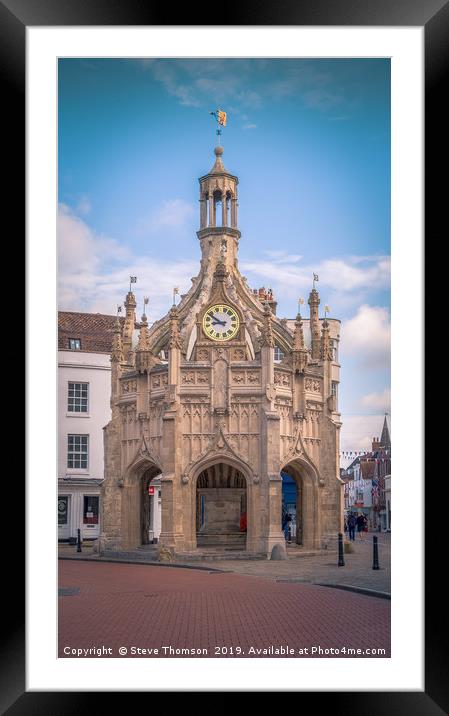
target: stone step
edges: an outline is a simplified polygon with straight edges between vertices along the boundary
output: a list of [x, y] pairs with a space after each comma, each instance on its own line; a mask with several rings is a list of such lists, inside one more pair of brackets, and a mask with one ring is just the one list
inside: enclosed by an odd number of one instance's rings
[[217, 535], [218, 534], [203, 534], [199, 533], [197, 536], [197, 543], [198, 547], [230, 547], [234, 546], [242, 548], [246, 542], [246, 534], [242, 533], [229, 533]]
[[266, 560], [267, 558], [265, 554], [257, 554], [237, 551], [235, 550], [212, 551], [208, 552], [202, 550], [201, 552], [189, 553], [184, 553], [175, 555], [175, 562], [183, 563], [198, 562], [245, 560]]
[[[200, 562], [238, 560], [267, 560], [266, 555], [254, 554], [233, 549], [211, 550], [201, 550], [197, 552], [176, 554], [172, 563], [185, 564], [193, 562]], [[101, 553], [101, 557], [113, 559], [119, 559], [140, 562], [158, 562], [158, 550], [153, 551], [137, 548], [135, 550], [125, 551], [120, 551], [106, 550]]]

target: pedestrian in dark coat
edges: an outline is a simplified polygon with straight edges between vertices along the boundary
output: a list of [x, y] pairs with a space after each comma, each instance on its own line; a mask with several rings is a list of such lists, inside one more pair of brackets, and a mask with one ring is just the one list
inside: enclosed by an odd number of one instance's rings
[[355, 535], [356, 519], [353, 513], [350, 513], [347, 519], [348, 528], [349, 534], [349, 539], [353, 541], [355, 540]]
[[365, 518], [363, 514], [359, 514], [357, 518], [357, 530], [359, 534], [360, 539], [362, 540], [363, 538], [363, 534], [365, 530]]

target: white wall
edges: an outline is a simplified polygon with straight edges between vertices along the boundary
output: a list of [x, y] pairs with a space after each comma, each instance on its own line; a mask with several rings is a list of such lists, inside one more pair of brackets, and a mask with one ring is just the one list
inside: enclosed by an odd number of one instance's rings
[[[66, 495], [70, 497], [68, 526], [58, 528], [59, 540], [77, 536], [77, 529], [81, 528], [82, 539], [99, 537], [100, 525], [84, 525], [83, 520], [83, 499], [85, 495], [100, 495], [100, 482], [104, 477], [103, 427], [109, 422], [111, 415], [110, 403], [111, 379], [111, 366], [109, 354], [74, 351], [58, 351], [58, 492], [60, 496]], [[88, 469], [72, 469], [67, 467], [67, 434], [80, 434], [89, 436]], [[87, 413], [68, 413], [68, 382], [81, 382], [89, 384], [89, 400]]]
[[[97, 479], [104, 478], [103, 428], [109, 421], [111, 417], [110, 401], [111, 381], [110, 373], [111, 367], [109, 354], [89, 353], [78, 351], [58, 351], [58, 432], [58, 478], [64, 478], [67, 474], [87, 476]], [[87, 470], [77, 470], [67, 468], [67, 434], [89, 434], [89, 461]], [[67, 408], [68, 385], [69, 381], [89, 383], [89, 404], [88, 413], [68, 413]]]

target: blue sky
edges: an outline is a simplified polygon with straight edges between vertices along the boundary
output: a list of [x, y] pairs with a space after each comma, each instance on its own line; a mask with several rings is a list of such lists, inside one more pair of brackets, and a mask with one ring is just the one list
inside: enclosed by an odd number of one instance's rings
[[252, 287], [271, 286], [278, 300], [278, 316], [295, 316], [298, 295], [307, 298], [313, 272], [318, 273], [322, 305], [329, 303], [332, 316], [342, 319], [340, 406], [343, 414], [342, 447], [347, 450], [366, 449], [370, 438], [380, 433], [385, 409], [389, 411], [390, 269], [390, 62], [382, 59], [140, 59], [60, 59], [59, 63], [59, 303], [62, 310], [114, 312], [126, 293], [128, 274], [138, 275], [136, 294], [141, 307], [144, 294], [150, 297], [149, 321], [158, 319], [170, 306], [172, 285], [187, 290], [198, 271], [200, 254], [196, 232], [199, 222], [197, 178], [212, 168], [216, 126], [209, 112], [219, 107], [229, 114], [222, 138], [225, 168], [239, 176], [240, 268]]

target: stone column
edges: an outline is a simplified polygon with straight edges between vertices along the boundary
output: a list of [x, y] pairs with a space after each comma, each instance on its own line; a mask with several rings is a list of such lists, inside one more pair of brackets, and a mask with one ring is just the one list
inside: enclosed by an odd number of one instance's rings
[[121, 480], [120, 439], [120, 417], [117, 409], [117, 414], [103, 430], [104, 434], [105, 478], [101, 487], [100, 508], [100, 516], [101, 532], [99, 540], [99, 551], [121, 549], [121, 505], [122, 491], [119, 485]]
[[175, 552], [182, 552], [184, 548], [183, 519], [182, 483], [181, 474], [181, 441], [176, 439], [178, 427], [176, 417], [176, 412], [168, 410], [163, 417], [163, 436], [162, 453], [164, 470], [161, 480], [161, 495], [162, 515], [160, 541], [162, 545], [169, 548]]
[[200, 227], [201, 229], [206, 228], [207, 224], [207, 201], [204, 197], [200, 199]]
[[227, 226], [227, 199], [225, 193], [223, 193], [222, 196], [222, 226], [225, 227]]
[[321, 526], [319, 501], [320, 497], [318, 493], [318, 487], [311, 482], [308, 478], [302, 478], [302, 507], [303, 545], [304, 549], [316, 549], [320, 548], [320, 542]]
[[303, 506], [303, 493], [301, 481], [299, 478], [295, 477], [296, 487], [296, 543], [300, 545], [302, 544], [303, 528], [302, 510]]
[[237, 228], [237, 220], [238, 222], [237, 215], [237, 206], [238, 206], [236, 198], [232, 198], [231, 201], [231, 224], [232, 228]]
[[278, 414], [273, 412], [266, 412], [262, 427], [262, 446], [261, 453], [262, 459], [261, 463], [265, 468], [262, 478], [265, 483], [265, 497], [267, 509], [267, 518], [265, 528], [265, 534], [261, 535], [263, 547], [269, 557], [274, 544], [280, 544], [285, 547], [285, 541], [281, 526], [282, 488], [282, 479], [279, 472], [280, 420]]

